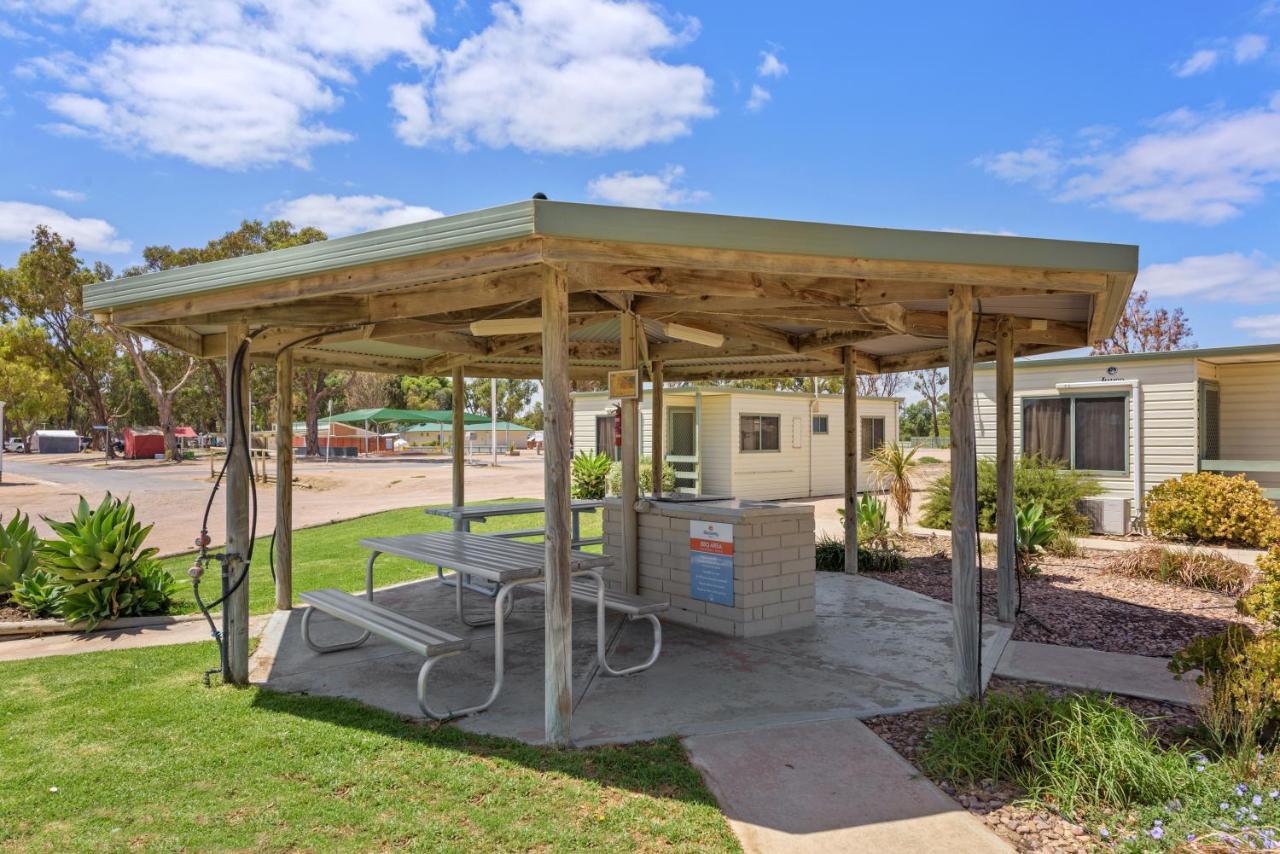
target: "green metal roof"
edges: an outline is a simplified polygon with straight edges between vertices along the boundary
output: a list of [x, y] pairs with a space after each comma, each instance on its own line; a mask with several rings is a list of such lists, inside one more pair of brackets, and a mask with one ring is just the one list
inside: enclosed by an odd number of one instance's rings
[[[1161, 361], [1176, 360], [1221, 360], [1225, 362], [1235, 361], [1264, 360], [1257, 357], [1273, 356], [1280, 361], [1280, 343], [1212, 348], [1195, 348], [1154, 352], [1088, 355], [1058, 358], [1021, 358], [1014, 361], [1017, 365], [1026, 368], [1073, 366], [1102, 361], [1109, 362]], [[987, 361], [974, 370], [994, 371], [994, 363]]]
[[[386, 424], [391, 423], [397, 424], [431, 422], [445, 424], [452, 422], [452, 411], [444, 410], [406, 410], [387, 408], [373, 408], [356, 410], [322, 418], [322, 422], [334, 422], [359, 425], [366, 423]], [[488, 423], [486, 416], [464, 412], [464, 423], [471, 424]]]
[[[425, 432], [431, 433], [438, 432], [449, 432], [450, 424], [435, 422], [430, 422], [400, 429], [402, 433]], [[497, 422], [496, 429], [502, 431], [515, 431], [520, 430], [533, 432], [534, 428], [528, 426], [501, 420]], [[484, 420], [468, 423], [469, 427], [475, 428], [475, 432], [483, 432], [490, 429], [492, 422], [482, 416], [478, 416]]]
[[1138, 266], [1138, 247], [1129, 245], [865, 227], [684, 212], [591, 205], [543, 200], [531, 200], [295, 247], [94, 284], [84, 289], [84, 307], [91, 312], [204, 293], [537, 236], [786, 254], [1104, 272], [1135, 273]]

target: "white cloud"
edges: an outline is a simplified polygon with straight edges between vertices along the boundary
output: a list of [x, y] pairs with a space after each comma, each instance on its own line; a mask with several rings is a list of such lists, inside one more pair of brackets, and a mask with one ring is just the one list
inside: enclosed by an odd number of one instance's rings
[[1174, 70], [1175, 75], [1179, 77], [1187, 77], [1204, 73], [1210, 70], [1217, 64], [1219, 57], [1218, 51], [1213, 49], [1201, 49], [1196, 51], [1184, 61], [1175, 65]]
[[476, 144], [496, 148], [513, 147], [536, 152], [569, 152], [635, 148], [687, 134], [693, 121], [715, 114], [708, 100], [713, 83], [701, 67], [665, 63], [657, 55], [690, 42], [697, 32], [697, 21], [690, 19], [674, 30], [652, 4], [638, 0], [512, 0], [493, 4], [494, 23], [444, 54], [434, 73], [422, 84], [392, 86], [390, 103], [398, 115], [396, 134], [410, 146], [442, 141], [464, 148]]
[[1213, 46], [1199, 49], [1194, 52], [1186, 59], [1172, 66], [1175, 75], [1182, 78], [1194, 76], [1208, 72], [1229, 56], [1238, 66], [1256, 61], [1266, 54], [1269, 44], [1268, 36], [1254, 33], [1248, 33], [1232, 39], [1219, 38], [1214, 41]]
[[47, 206], [20, 202], [0, 201], [0, 242], [30, 243], [33, 229], [38, 225], [45, 225], [65, 238], [74, 239], [79, 248], [87, 251], [109, 253], [124, 253], [130, 250], [130, 242], [119, 237], [114, 226], [102, 219], [85, 217], [81, 218]]
[[1252, 62], [1257, 59], [1261, 59], [1266, 53], [1268, 44], [1267, 37], [1256, 33], [1248, 33], [1235, 40], [1231, 51], [1237, 63]]
[[756, 70], [759, 77], [781, 77], [787, 74], [789, 70], [786, 64], [781, 61], [774, 51], [761, 51], [762, 60]]
[[1280, 341], [1280, 314], [1240, 317], [1233, 319], [1232, 326], [1237, 329], [1248, 333], [1255, 337], [1276, 341]]
[[619, 205], [648, 208], [665, 208], [699, 201], [708, 197], [704, 191], [690, 190], [679, 185], [683, 183], [685, 169], [681, 166], [673, 165], [656, 174], [647, 174], [624, 171], [597, 177], [588, 184], [588, 192], [593, 198]]
[[751, 88], [749, 97], [746, 103], [747, 110], [754, 112], [763, 108], [773, 97], [770, 92], [758, 84], [753, 84]]
[[1007, 182], [1032, 182], [1062, 201], [1082, 201], [1137, 215], [1140, 219], [1214, 225], [1239, 215], [1245, 207], [1262, 201], [1269, 186], [1280, 180], [1280, 93], [1267, 104], [1250, 110], [1202, 114], [1183, 108], [1156, 120], [1153, 131], [1116, 145], [1084, 146], [1071, 156], [1052, 146], [1039, 146], [980, 157], [976, 163]]
[[1047, 140], [1020, 150], [1002, 152], [991, 155], [985, 155], [975, 159], [974, 163], [995, 176], [1011, 183], [1027, 183], [1043, 188], [1051, 186], [1064, 167], [1057, 141]]
[[395, 56], [425, 66], [437, 55], [424, 34], [435, 20], [427, 0], [277, 0], [85, 0], [67, 6], [76, 27], [111, 34], [111, 42], [99, 55], [81, 57], [64, 53], [38, 58], [22, 68], [25, 75], [46, 77], [62, 87], [46, 96], [49, 108], [61, 118], [52, 131], [88, 133], [118, 147], [181, 157], [201, 165], [232, 169], [289, 162], [305, 167], [314, 148], [351, 139], [350, 133], [324, 125], [317, 116], [335, 111], [342, 103], [331, 86], [353, 84], [356, 72]]
[[84, 192], [66, 189], [55, 188], [50, 190], [50, 194], [57, 198], [67, 201], [76, 202], [82, 202], [86, 200], [87, 196]]
[[441, 212], [428, 207], [407, 204], [401, 200], [378, 195], [358, 195], [338, 196], [330, 194], [312, 194], [293, 199], [276, 202], [268, 208], [273, 216], [289, 220], [297, 227], [313, 226], [333, 236], [424, 221], [444, 216]]
[[1175, 262], [1152, 264], [1142, 269], [1135, 284], [1135, 290], [1148, 289], [1154, 297], [1172, 298], [1192, 296], [1219, 300], [1254, 303], [1280, 298], [1280, 263], [1256, 251], [1248, 254], [1238, 253], [1186, 257]]

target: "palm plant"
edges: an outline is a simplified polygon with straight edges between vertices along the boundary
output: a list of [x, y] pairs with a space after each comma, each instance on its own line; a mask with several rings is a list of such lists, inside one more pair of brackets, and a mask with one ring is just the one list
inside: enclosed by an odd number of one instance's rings
[[912, 470], [920, 463], [914, 458], [919, 448], [913, 447], [909, 448], [898, 442], [884, 443], [873, 453], [869, 467], [877, 487], [887, 493], [896, 511], [898, 531], [902, 531], [907, 517], [910, 513], [913, 489]]
[[607, 495], [609, 484], [609, 477], [612, 461], [607, 454], [599, 453], [580, 452], [573, 457], [571, 466], [572, 494], [574, 498], [585, 499], [602, 499]]

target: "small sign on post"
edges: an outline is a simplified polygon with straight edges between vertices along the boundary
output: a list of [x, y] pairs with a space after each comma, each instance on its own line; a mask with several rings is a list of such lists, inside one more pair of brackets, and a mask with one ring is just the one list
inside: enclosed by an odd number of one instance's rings
[[690, 595], [694, 599], [732, 607], [734, 603], [733, 562], [733, 526], [728, 523], [690, 520]]
[[639, 369], [608, 371], [608, 396], [613, 399], [641, 399], [640, 373]]

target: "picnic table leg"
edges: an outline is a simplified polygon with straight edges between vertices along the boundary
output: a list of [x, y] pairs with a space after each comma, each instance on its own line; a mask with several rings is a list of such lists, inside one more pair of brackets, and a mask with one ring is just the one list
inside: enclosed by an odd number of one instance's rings
[[[616, 670], [608, 664], [606, 650], [606, 624], [605, 585], [601, 572], [593, 570], [583, 573], [592, 577], [597, 583], [597, 661], [601, 670], [608, 676], [622, 677], [635, 674], [651, 667], [657, 660], [661, 653], [662, 639], [661, 624], [657, 617], [651, 614], [641, 615], [653, 626], [654, 644], [652, 652], [648, 659], [640, 664]], [[627, 616], [625, 621], [629, 622], [639, 618]]]
[[375, 561], [380, 554], [378, 551], [373, 551], [368, 559], [366, 566], [366, 597], [371, 603], [373, 600], [373, 569]]

